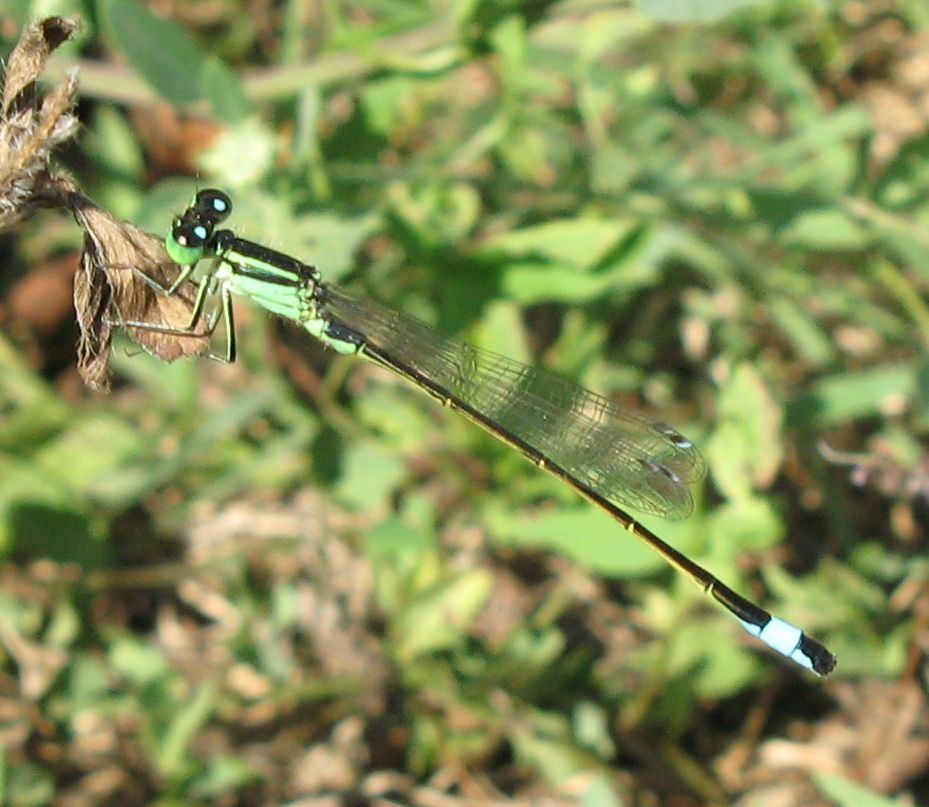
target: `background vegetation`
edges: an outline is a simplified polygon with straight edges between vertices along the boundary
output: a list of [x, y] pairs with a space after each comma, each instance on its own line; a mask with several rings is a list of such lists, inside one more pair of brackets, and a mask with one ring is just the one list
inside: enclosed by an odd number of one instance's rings
[[925, 648], [927, 627], [924, 433], [929, 426], [929, 229], [929, 12], [921, 0], [753, 2], [402, 0], [5, 1], [0, 26], [6, 53], [27, 21], [50, 12], [80, 14], [85, 27], [45, 71], [51, 82], [79, 68], [83, 131], [59, 157], [86, 193], [114, 213], [160, 234], [198, 186], [226, 187], [237, 202], [231, 225], [244, 235], [314, 262], [330, 280], [427, 319], [484, 347], [546, 366], [678, 426], [704, 449], [710, 471], [690, 520], [648, 524], [730, 583], [827, 643], [840, 660], [833, 678], [819, 682], [760, 649], [719, 609], [601, 514], [468, 424], [378, 369], [328, 352], [257, 310], [239, 305], [241, 361], [229, 367], [202, 358], [167, 364], [131, 348], [114, 352], [112, 393], [92, 394], [77, 377], [71, 286], [81, 235], [70, 218], [46, 211], [4, 237], [0, 292], [0, 789], [9, 805], [296, 804], [872, 805], [929, 802]]

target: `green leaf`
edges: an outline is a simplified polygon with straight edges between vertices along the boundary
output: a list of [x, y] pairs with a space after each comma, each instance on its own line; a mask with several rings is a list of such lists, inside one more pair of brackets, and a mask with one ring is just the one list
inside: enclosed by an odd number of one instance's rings
[[612, 275], [602, 274], [587, 274], [575, 267], [523, 261], [509, 264], [504, 274], [503, 287], [507, 297], [523, 305], [529, 305], [546, 301], [555, 301], [578, 304], [594, 299], [615, 286], [615, 279]]
[[95, 111], [91, 126], [82, 139], [85, 149], [97, 159], [100, 165], [124, 180], [138, 181], [145, 169], [145, 158], [137, 138], [137, 134], [131, 127], [125, 116], [112, 107], [102, 106]]
[[532, 765], [551, 784], [563, 783], [583, 772], [589, 772], [592, 759], [590, 755], [576, 745], [571, 734], [571, 727], [566, 717], [559, 713], [525, 709], [515, 722], [511, 736], [514, 753], [519, 763]]
[[253, 783], [257, 784], [262, 780], [262, 776], [255, 766], [243, 758], [236, 756], [222, 755], [209, 757], [206, 761], [208, 767], [206, 771], [191, 783], [191, 795], [197, 798], [208, 798], [212, 801], [216, 797], [228, 796], [232, 792], [237, 791], [249, 784]]
[[636, 228], [636, 223], [613, 219], [601, 219], [585, 217], [550, 221], [537, 225], [507, 232], [489, 239], [482, 244], [481, 252], [488, 256], [529, 257], [542, 258], [576, 267], [591, 268], [606, 258], [611, 251]]
[[400, 217], [422, 247], [433, 248], [460, 241], [475, 227], [481, 211], [481, 200], [476, 189], [467, 183], [459, 182], [446, 184], [432, 183], [417, 185], [398, 183], [390, 187], [389, 200], [395, 213]]
[[464, 638], [473, 621], [486, 604], [494, 582], [494, 577], [486, 569], [475, 569], [444, 581], [418, 597], [397, 615], [391, 625], [391, 633], [396, 643], [396, 655], [399, 663], [404, 664], [413, 662], [417, 656], [449, 648], [457, 644]]
[[664, 23], [711, 23], [719, 21], [729, 15], [747, 8], [761, 5], [772, 0], [638, 0], [639, 10], [654, 21]]
[[107, 477], [118, 475], [123, 464], [145, 452], [154, 439], [130, 424], [124, 419], [102, 411], [89, 414], [77, 420], [56, 440], [52, 441], [36, 454], [35, 459], [38, 465], [45, 469], [49, 479], [57, 479], [77, 494], [96, 496], [100, 485], [106, 486]]
[[71, 706], [78, 713], [83, 710], [93, 711], [103, 708], [107, 701], [115, 692], [111, 678], [111, 671], [102, 658], [87, 654], [80, 654], [75, 656], [68, 670], [68, 690], [71, 695]]
[[801, 426], [808, 429], [821, 429], [841, 424], [853, 419], [872, 416], [885, 411], [898, 411], [914, 399], [919, 388], [918, 375], [918, 366], [913, 364], [883, 364], [872, 369], [837, 373], [817, 381], [793, 401], [787, 408], [787, 423], [792, 426]]
[[0, 332], [0, 413], [2, 417], [2, 428], [0, 432], [0, 448], [27, 451], [32, 449], [57, 432], [73, 417], [73, 411], [55, 392], [25, 361], [21, 354], [4, 334]]
[[362, 441], [354, 441], [347, 446], [343, 460], [342, 475], [335, 489], [336, 493], [341, 500], [359, 509], [375, 506], [383, 502], [390, 492], [395, 489], [407, 472], [403, 460], [393, 452], [386, 451], [378, 445]]
[[875, 198], [880, 204], [881, 208], [898, 209], [921, 203], [926, 197], [929, 186], [929, 134], [924, 134], [905, 142], [880, 174], [875, 186]]
[[207, 721], [212, 714], [216, 706], [219, 689], [218, 683], [213, 680], [202, 681], [191, 696], [184, 700], [179, 709], [173, 712], [171, 719], [162, 735], [158, 738], [159, 742], [156, 764], [160, 774], [170, 779], [179, 777], [190, 767], [194, 758], [189, 753], [189, 747], [195, 734]]
[[573, 708], [572, 715], [573, 733], [581, 746], [590, 750], [605, 760], [611, 759], [616, 752], [616, 747], [610, 732], [609, 723], [609, 717], [606, 711], [600, 704], [584, 699]]
[[366, 120], [373, 131], [383, 136], [389, 135], [392, 129], [403, 119], [403, 104], [416, 97], [414, 90], [417, 86], [417, 80], [405, 75], [398, 76], [387, 76], [367, 82], [360, 91], [360, 98], [364, 108]]
[[143, 685], [155, 682], [162, 678], [168, 673], [169, 669], [167, 662], [163, 654], [157, 649], [128, 637], [124, 637], [114, 640], [110, 646], [110, 662], [114, 670], [137, 684]]
[[592, 182], [595, 189], [603, 194], [623, 194], [643, 170], [634, 155], [620, 145], [612, 142], [600, 144], [594, 151], [591, 163]]
[[230, 125], [239, 124], [251, 114], [251, 105], [246, 97], [239, 77], [224, 63], [212, 55], [204, 61], [200, 74], [200, 85], [201, 93], [209, 102], [216, 118]]
[[835, 207], [801, 213], [780, 234], [786, 244], [812, 250], [831, 252], [839, 250], [860, 250], [869, 245], [872, 239], [867, 231], [850, 216]]
[[771, 316], [777, 323], [785, 337], [789, 339], [806, 362], [815, 367], [820, 367], [832, 361], [837, 350], [832, 335], [824, 332], [805, 308], [786, 296], [778, 295], [770, 300], [768, 305]]
[[[727, 553], [730, 558], [741, 551], [760, 551], [774, 546], [783, 538], [785, 529], [782, 521], [768, 499], [755, 496], [741, 498], [725, 503], [717, 508], [707, 517], [706, 533], [716, 536], [726, 536], [714, 542], [714, 548], [728, 548], [732, 551]], [[714, 557], [720, 557], [719, 552], [714, 552]]]
[[885, 796], [838, 775], [813, 772], [813, 778], [819, 788], [826, 797], [838, 807], [903, 807], [912, 803], [909, 798], [904, 799], [892, 798]]
[[10, 553], [20, 558], [43, 558], [59, 563], [77, 563], [86, 571], [102, 567], [108, 558], [101, 530], [97, 529], [88, 514], [75, 509], [55, 506], [45, 502], [19, 499], [0, 505], [0, 515], [3, 519], [2, 537], [4, 545], [8, 544]]
[[105, 30], [131, 65], [165, 101], [180, 106], [203, 100], [208, 101], [217, 119], [232, 124], [241, 122], [251, 110], [238, 76], [216, 57], [206, 55], [185, 28], [156, 14], [136, 0], [101, 0], [101, 16]]
[[[679, 675], [689, 670], [694, 672], [694, 696], [718, 699], [733, 696], [744, 688], [756, 672], [759, 663], [749, 647], [750, 639], [746, 639], [743, 648], [740, 643], [745, 635], [732, 621], [722, 619], [708, 612], [706, 616], [691, 614], [669, 631], [665, 639], [668, 645], [668, 671]], [[753, 647], [763, 653], [763, 645], [757, 644]]]
[[[663, 567], [664, 563], [652, 549], [628, 533], [617, 522], [597, 508], [586, 506], [540, 511], [530, 515], [516, 512], [502, 503], [490, 502], [482, 510], [483, 519], [492, 533], [494, 540], [504, 545], [528, 546], [543, 548], [558, 552], [584, 565], [595, 573], [622, 578], [635, 578], [650, 574]], [[680, 529], [682, 525], [669, 525], [667, 532]]]
[[513, 14], [500, 21], [494, 28], [489, 37], [490, 43], [499, 58], [501, 75], [504, 81], [511, 82], [518, 82], [522, 79], [525, 68], [527, 45], [525, 22], [519, 15]]
[[187, 104], [200, 99], [199, 77], [204, 65], [204, 58], [194, 40], [184, 28], [154, 13], [136, 0], [101, 0], [101, 15], [105, 29], [124, 56], [164, 100], [177, 105]]
[[517, 305], [508, 300], [491, 303], [485, 310], [472, 343], [481, 348], [503, 354], [524, 363], [531, 364], [532, 358], [521, 310]]
[[752, 365], [742, 364], [735, 368], [720, 393], [718, 423], [707, 443], [706, 450], [716, 484], [730, 498], [747, 498], [753, 489], [766, 487], [771, 484], [780, 466], [782, 458], [781, 426], [783, 413], [771, 395], [762, 377]]
[[52, 773], [44, 768], [28, 761], [22, 761], [15, 765], [10, 765], [4, 757], [4, 767], [8, 769], [7, 777], [7, 786], [0, 795], [4, 797], [4, 803], [18, 807], [41, 807], [54, 803], [57, 788]]
[[355, 411], [367, 434], [376, 434], [386, 450], [396, 450], [398, 456], [427, 450], [423, 440], [436, 429], [438, 415], [431, 400], [426, 399], [419, 391], [405, 384], [397, 383], [395, 379], [385, 373], [382, 377], [373, 380], [355, 402]]
[[627, 292], [655, 282], [659, 274], [661, 261], [667, 255], [671, 242], [658, 232], [615, 221], [582, 218], [552, 222], [511, 232], [495, 238], [483, 244], [480, 253], [485, 259], [504, 263], [502, 287], [507, 297], [524, 304], [555, 300], [570, 303], [585, 302], [607, 293]]
[[412, 528], [398, 519], [392, 518], [380, 523], [365, 534], [364, 543], [367, 555], [376, 566], [386, 564], [393, 566], [416, 566], [426, 553], [434, 550], [435, 544], [434, 535]]

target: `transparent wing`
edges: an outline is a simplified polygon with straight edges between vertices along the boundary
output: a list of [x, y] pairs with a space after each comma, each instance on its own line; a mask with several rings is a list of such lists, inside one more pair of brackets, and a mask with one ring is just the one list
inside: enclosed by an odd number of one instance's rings
[[617, 505], [672, 519], [684, 518], [693, 511], [693, 502], [688, 485], [705, 475], [705, 461], [691, 441], [669, 426], [616, 403], [549, 372], [473, 346], [445, 334], [422, 321], [365, 299], [355, 298], [334, 287], [322, 284], [318, 289], [319, 317], [348, 328], [401, 364], [412, 368], [455, 400], [482, 413], [508, 433], [536, 450], [584, 485]]

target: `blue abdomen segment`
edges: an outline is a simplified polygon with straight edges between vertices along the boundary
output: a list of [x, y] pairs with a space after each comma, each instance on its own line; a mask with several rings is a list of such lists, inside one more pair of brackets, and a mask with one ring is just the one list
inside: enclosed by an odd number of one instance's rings
[[778, 652], [791, 659], [800, 666], [812, 671], [817, 671], [815, 662], [803, 649], [805, 636], [802, 630], [772, 615], [767, 623], [761, 626], [742, 620], [740, 621], [745, 630], [765, 643]]

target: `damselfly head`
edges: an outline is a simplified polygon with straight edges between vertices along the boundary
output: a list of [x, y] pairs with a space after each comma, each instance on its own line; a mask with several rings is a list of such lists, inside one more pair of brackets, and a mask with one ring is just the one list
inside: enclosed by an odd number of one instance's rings
[[202, 258], [207, 244], [213, 234], [215, 225], [214, 216], [201, 210], [195, 206], [191, 206], [184, 213], [173, 220], [171, 231], [165, 243], [168, 254], [176, 263], [183, 265], [192, 265]]

